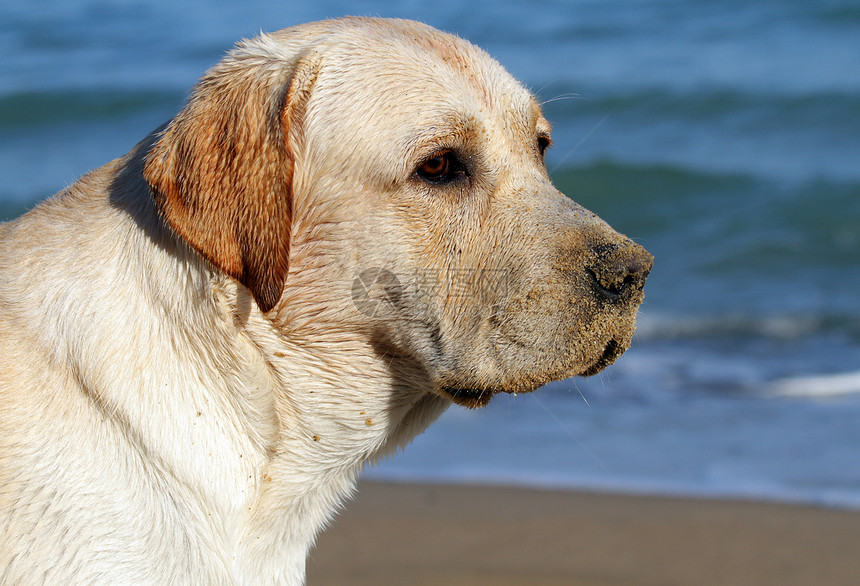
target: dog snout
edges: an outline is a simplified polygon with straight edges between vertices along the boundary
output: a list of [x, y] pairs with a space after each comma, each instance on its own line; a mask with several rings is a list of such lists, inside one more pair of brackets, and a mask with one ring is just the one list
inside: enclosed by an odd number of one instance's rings
[[630, 242], [622, 245], [616, 244], [603, 244], [592, 247], [593, 258], [586, 270], [592, 281], [592, 287], [598, 298], [615, 303], [637, 303], [641, 301], [645, 282], [653, 265], [653, 256], [640, 245]]

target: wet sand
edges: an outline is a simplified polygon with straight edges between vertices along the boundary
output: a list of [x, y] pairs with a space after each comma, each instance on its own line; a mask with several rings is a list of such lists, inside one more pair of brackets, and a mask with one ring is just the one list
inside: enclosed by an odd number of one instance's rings
[[392, 484], [364, 482], [357, 495], [321, 536], [308, 561], [308, 586], [381, 585], [510, 586], [684, 585], [829, 586], [860, 584], [860, 512], [754, 502], [630, 496], [478, 486]]

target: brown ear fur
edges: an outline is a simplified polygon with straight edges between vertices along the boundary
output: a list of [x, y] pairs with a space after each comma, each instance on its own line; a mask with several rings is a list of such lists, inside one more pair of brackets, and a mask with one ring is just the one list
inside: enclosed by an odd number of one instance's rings
[[197, 84], [187, 105], [170, 123], [147, 156], [143, 175], [150, 184], [159, 210], [172, 229], [211, 263], [247, 287], [263, 312], [271, 310], [281, 297], [288, 269], [292, 204], [292, 180], [294, 161], [290, 146], [290, 129], [299, 117], [316, 74], [315, 66], [308, 67], [280, 65], [275, 69], [271, 60], [233, 55], [211, 70]]

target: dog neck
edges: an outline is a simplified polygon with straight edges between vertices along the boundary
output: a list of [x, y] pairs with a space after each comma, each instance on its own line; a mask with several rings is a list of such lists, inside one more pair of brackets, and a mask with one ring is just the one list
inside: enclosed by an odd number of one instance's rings
[[[385, 456], [410, 442], [445, 410], [450, 402], [430, 392], [425, 373], [412, 364], [392, 360], [391, 356], [381, 356], [378, 348], [363, 335], [357, 335], [317, 319], [313, 323], [286, 328], [270, 316], [262, 315], [248, 298], [247, 291], [231, 282], [221, 289], [235, 325], [253, 345], [271, 380], [272, 410], [277, 416], [275, 437], [269, 445], [270, 456], [259, 472], [259, 484], [245, 523], [237, 562], [250, 577], [269, 576], [284, 564], [284, 554], [292, 556], [290, 567], [304, 567], [304, 559], [318, 530], [326, 524], [353, 489], [362, 466]], [[323, 340], [314, 334], [320, 327], [328, 333]], [[236, 313], [238, 307], [248, 308], [244, 315]]]
[[[429, 391], [417, 366], [385, 357], [366, 336], [330, 328], [324, 342], [315, 336], [316, 328], [328, 328], [324, 320], [283, 332], [272, 316], [261, 314], [244, 288], [218, 272], [162, 226], [141, 224], [140, 218], [153, 218], [145, 186], [137, 183], [121, 184], [99, 185], [124, 162], [113, 163], [91, 175], [64, 196], [80, 212], [77, 255], [80, 274], [52, 276], [50, 264], [40, 268], [43, 283], [52, 283], [31, 306], [59, 306], [64, 286], [91, 290], [89, 303], [69, 308], [61, 323], [52, 316], [34, 318], [35, 331], [55, 331], [44, 339], [64, 341], [45, 351], [75, 377], [96, 433], [93, 440], [121, 447], [91, 466], [96, 477], [130, 465], [147, 471], [113, 480], [117, 494], [137, 494], [141, 502], [129, 503], [141, 526], [151, 527], [151, 540], [168, 552], [163, 571], [179, 576], [190, 567], [182, 560], [204, 558], [210, 575], [192, 577], [202, 582], [275, 583], [302, 584], [305, 558], [314, 538], [353, 489], [362, 466], [408, 443], [443, 412], [449, 403]], [[96, 248], [109, 247], [137, 260], [120, 268], [98, 265]], [[167, 512], [148, 509], [156, 502], [172, 504]], [[155, 478], [144, 487], [133, 479]], [[110, 198], [110, 206], [97, 203], [96, 198]], [[178, 527], [187, 533], [185, 538], [170, 529]], [[123, 548], [122, 534], [112, 546]]]

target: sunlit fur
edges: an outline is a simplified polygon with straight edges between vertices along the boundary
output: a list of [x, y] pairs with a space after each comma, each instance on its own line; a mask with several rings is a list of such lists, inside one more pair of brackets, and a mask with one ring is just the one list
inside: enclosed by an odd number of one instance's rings
[[[94, 171], [19, 219], [0, 228], [0, 584], [301, 584], [312, 540], [350, 493], [362, 465], [407, 444], [452, 403], [482, 406], [497, 392], [523, 392], [554, 379], [597, 372], [628, 346], [651, 256], [551, 187], [537, 144], [550, 130], [531, 95], [479, 48], [415, 22], [348, 18], [296, 27], [244, 42], [204, 76], [181, 113], [123, 157]], [[353, 298], [355, 279], [367, 269], [386, 269], [398, 282], [372, 315], [359, 310]], [[445, 148], [457, 153], [469, 173], [443, 186], [417, 177], [416, 168]]]

